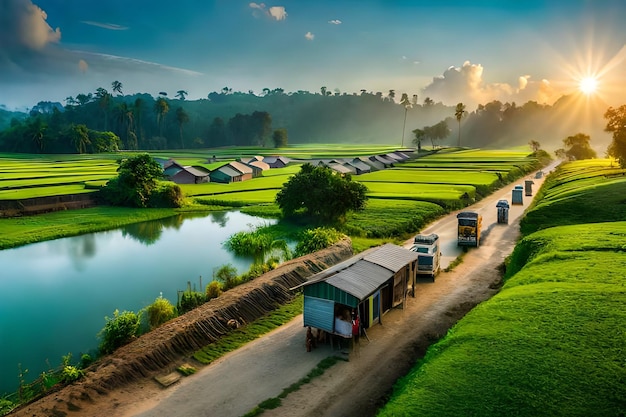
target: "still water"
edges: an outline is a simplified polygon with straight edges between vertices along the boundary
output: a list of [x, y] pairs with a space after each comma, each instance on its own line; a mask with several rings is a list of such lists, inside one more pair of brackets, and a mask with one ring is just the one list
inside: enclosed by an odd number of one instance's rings
[[176, 304], [178, 290], [186, 290], [189, 281], [193, 289], [199, 290], [211, 281], [215, 270], [229, 262], [241, 273], [248, 271], [253, 259], [235, 256], [223, 248], [222, 244], [234, 233], [274, 222], [236, 212], [220, 212], [200, 217], [178, 216], [163, 220], [140, 223], [115, 230], [33, 244], [18, 248], [0, 251], [0, 394], [15, 391], [18, 386], [18, 375], [20, 363], [22, 370], [28, 369], [27, 381], [35, 380], [42, 372], [60, 366], [62, 356], [72, 352], [73, 363], [78, 361], [82, 353], [94, 352], [98, 345], [97, 333], [105, 326], [105, 316], [112, 317], [115, 310], [136, 312], [150, 304], [160, 295]]

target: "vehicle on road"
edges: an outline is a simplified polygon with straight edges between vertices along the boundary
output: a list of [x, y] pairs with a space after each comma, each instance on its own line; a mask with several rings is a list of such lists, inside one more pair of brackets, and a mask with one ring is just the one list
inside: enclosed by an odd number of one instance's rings
[[439, 238], [437, 234], [433, 233], [428, 235], [418, 234], [414, 239], [414, 243], [410, 250], [418, 253], [417, 269], [416, 274], [419, 276], [429, 276], [434, 279], [440, 270], [440, 260], [441, 256]]
[[502, 199], [497, 202], [496, 206], [497, 210], [497, 223], [500, 224], [508, 224], [509, 213], [509, 209], [510, 207], [507, 199]]
[[478, 247], [480, 243], [480, 238], [482, 222], [482, 216], [474, 211], [463, 211], [457, 214], [458, 224], [458, 237], [457, 242], [458, 246], [473, 246]]

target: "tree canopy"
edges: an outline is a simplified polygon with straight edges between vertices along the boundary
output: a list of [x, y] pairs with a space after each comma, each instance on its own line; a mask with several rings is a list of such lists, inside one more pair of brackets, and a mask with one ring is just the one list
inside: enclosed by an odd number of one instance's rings
[[159, 182], [163, 177], [162, 167], [147, 152], [133, 157], [119, 161], [118, 176], [109, 181], [103, 191], [105, 199], [110, 203], [116, 205], [136, 207], [179, 207], [182, 201], [182, 193], [179, 186], [173, 183]]
[[351, 175], [341, 176], [328, 167], [322, 166], [313, 167], [313, 165], [307, 163], [302, 166], [300, 172], [290, 178], [276, 196], [276, 201], [285, 217], [300, 214], [306, 215], [323, 222], [331, 222], [343, 219], [347, 212], [361, 210], [365, 207], [367, 199], [367, 187], [360, 183], [351, 180]]
[[558, 156], [562, 155], [571, 160], [575, 160], [592, 159], [597, 157], [596, 153], [590, 146], [590, 136], [583, 133], [576, 133], [578, 134], [563, 139], [564, 149], [560, 149], [555, 152]]
[[608, 156], [616, 158], [622, 168], [626, 168], [626, 105], [623, 105], [618, 108], [614, 108], [610, 107], [604, 116], [607, 121], [605, 131], [613, 133], [613, 138], [607, 150]]

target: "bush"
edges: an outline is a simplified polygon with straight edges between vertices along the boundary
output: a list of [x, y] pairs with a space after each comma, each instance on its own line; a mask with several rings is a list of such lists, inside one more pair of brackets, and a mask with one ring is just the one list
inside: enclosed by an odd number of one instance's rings
[[84, 371], [80, 369], [75, 366], [67, 365], [63, 367], [61, 378], [61, 382], [66, 383], [70, 383], [75, 381], [79, 379], [84, 376]]
[[177, 307], [179, 314], [183, 314], [188, 312], [200, 306], [206, 302], [206, 297], [203, 293], [195, 291], [188, 290], [183, 292], [178, 303]]
[[149, 198], [149, 206], [157, 208], [164, 207], [168, 207], [177, 208], [183, 206], [183, 194], [180, 186], [172, 182], [159, 182], [155, 190], [152, 191]]
[[168, 321], [176, 317], [176, 311], [174, 305], [171, 304], [170, 301], [164, 298], [160, 295], [152, 304], [148, 306], [146, 311], [147, 315], [148, 324], [151, 330], [156, 328]]
[[222, 283], [222, 290], [226, 291], [235, 287], [241, 283], [237, 276], [237, 271], [235, 267], [230, 264], [226, 264], [219, 268], [215, 274], [215, 278]]
[[321, 228], [309, 229], [302, 232], [298, 243], [295, 249], [295, 256], [297, 257], [312, 253], [328, 247], [340, 240], [343, 236], [343, 234], [332, 228], [328, 228], [320, 227]]
[[105, 317], [106, 323], [104, 328], [100, 331], [99, 335], [102, 340], [99, 349], [104, 354], [111, 353], [120, 347], [130, 342], [138, 334], [140, 323], [140, 316], [134, 312], [126, 311], [121, 313], [115, 309], [113, 318]]
[[206, 300], [208, 300], [219, 297], [221, 295], [222, 291], [221, 283], [218, 281], [211, 281], [206, 287], [205, 293], [206, 295]]

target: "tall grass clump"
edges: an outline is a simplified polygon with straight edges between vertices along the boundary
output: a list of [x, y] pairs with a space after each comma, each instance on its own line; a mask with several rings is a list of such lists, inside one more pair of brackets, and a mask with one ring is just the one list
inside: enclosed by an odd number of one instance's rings
[[113, 317], [105, 317], [106, 324], [99, 334], [101, 341], [99, 348], [100, 352], [104, 354], [111, 353], [120, 347], [130, 342], [139, 334], [141, 316], [131, 311], [118, 312], [120, 311], [115, 309]]
[[175, 306], [161, 294], [155, 301], [146, 308], [146, 317], [150, 330], [154, 329], [177, 316], [177, 312]]
[[300, 239], [297, 244], [295, 250], [295, 256], [297, 257], [312, 253], [328, 247], [345, 237], [345, 235], [335, 229], [326, 227], [317, 227], [319, 228], [310, 229], [303, 231], [300, 236]]

